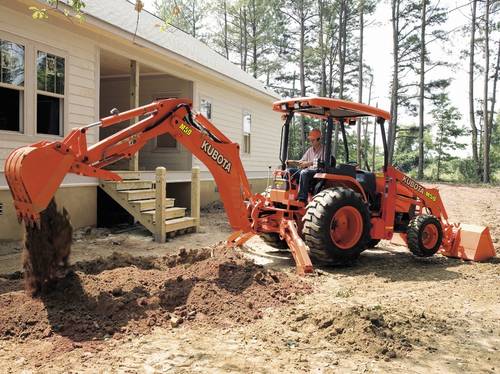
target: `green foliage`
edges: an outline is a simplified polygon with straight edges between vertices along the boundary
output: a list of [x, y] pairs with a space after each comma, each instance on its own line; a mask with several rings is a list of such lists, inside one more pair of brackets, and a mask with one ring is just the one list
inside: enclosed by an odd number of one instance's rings
[[36, 20], [40, 20], [48, 18], [47, 9], [45, 8], [38, 8], [34, 6], [32, 6], [28, 9], [32, 11], [32, 18]]
[[52, 8], [39, 8], [31, 5], [28, 9], [32, 12], [32, 18], [36, 20], [43, 20], [48, 18], [48, 14], [49, 10], [52, 10], [61, 12], [67, 17], [72, 17], [76, 19], [82, 23], [85, 19], [83, 14], [83, 10], [86, 5], [84, 1], [80, 0], [68, 0], [65, 5], [69, 6], [74, 13], [75, 14], [71, 14], [69, 10], [65, 9], [60, 10], [59, 5], [64, 2], [58, 0], [46, 0], [46, 3]]
[[155, 0], [154, 5], [156, 14], [165, 22], [160, 29], [163, 31], [167, 29], [169, 25], [172, 25], [195, 37], [203, 39], [199, 31], [207, 14], [210, 5], [206, 1], [192, 0]]
[[437, 132], [434, 144], [434, 150], [437, 154], [436, 161], [436, 178], [439, 182], [441, 172], [447, 172], [449, 164], [448, 162], [456, 158], [449, 152], [454, 150], [464, 149], [466, 145], [458, 141], [458, 138], [467, 134], [466, 130], [456, 125], [455, 122], [461, 119], [461, 115], [457, 108], [451, 104], [447, 93], [443, 92], [436, 96], [434, 109], [431, 112]]
[[478, 178], [476, 166], [474, 160], [471, 158], [465, 158], [461, 159], [455, 159], [451, 161], [451, 170], [457, 170], [458, 174], [457, 179], [461, 182], [479, 182], [479, 178]]

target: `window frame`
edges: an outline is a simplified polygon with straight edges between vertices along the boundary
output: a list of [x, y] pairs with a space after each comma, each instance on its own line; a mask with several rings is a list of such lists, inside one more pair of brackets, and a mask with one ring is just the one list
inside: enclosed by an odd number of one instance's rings
[[11, 135], [26, 135], [26, 126], [25, 126], [27, 114], [26, 109], [27, 90], [26, 89], [27, 85], [28, 67], [27, 69], [28, 57], [28, 52], [29, 44], [27, 40], [20, 38], [15, 35], [0, 30], [0, 39], [9, 42], [13, 43], [18, 44], [24, 47], [24, 81], [23, 86], [19, 86], [7, 83], [0, 82], [0, 87], [10, 89], [17, 91], [19, 94], [22, 93], [22, 100], [20, 100], [19, 117], [19, 130], [15, 131], [10, 130], [0, 129], [0, 134]]
[[[33, 61], [34, 83], [34, 132], [36, 136], [48, 137], [58, 139], [65, 136], [65, 126], [68, 122], [68, 100], [67, 96], [68, 92], [68, 73], [69, 57], [67, 52], [63, 51], [41, 43], [36, 43], [34, 46]], [[58, 94], [51, 92], [40, 90], [38, 89], [37, 68], [37, 64], [38, 52], [54, 55], [64, 59], [64, 86], [63, 84], [64, 94]], [[38, 114], [38, 95], [40, 94], [46, 96], [62, 99], [62, 104], [59, 109], [63, 112], [60, 116], [59, 135], [40, 133], [38, 131], [38, 122], [37, 118]]]
[[[210, 97], [202, 94], [202, 95], [199, 96], [199, 112], [205, 116], [208, 120], [213, 121], [214, 119], [213, 103], [213, 99]], [[210, 105], [210, 117], [206, 116], [205, 115], [202, 111], [202, 103], [203, 101], [207, 101]]]
[[[241, 154], [245, 156], [250, 156], [251, 154], [252, 146], [251, 148], [252, 132], [252, 119], [253, 115], [251, 111], [244, 109], [242, 112], [241, 133], [242, 131], [242, 141]], [[245, 132], [244, 128], [245, 122], [245, 118], [246, 116], [250, 116], [250, 132]], [[248, 137], [249, 147], [248, 152], [246, 152], [246, 149], [245, 138]]]

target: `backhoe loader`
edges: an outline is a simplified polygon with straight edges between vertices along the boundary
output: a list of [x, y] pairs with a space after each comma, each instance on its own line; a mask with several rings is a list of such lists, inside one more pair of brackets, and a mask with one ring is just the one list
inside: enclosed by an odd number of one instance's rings
[[[388, 163], [388, 152], [384, 124], [391, 119], [388, 112], [364, 104], [329, 98], [313, 97], [301, 97], [275, 102], [272, 109], [283, 114], [284, 122], [281, 133], [280, 167], [274, 171], [272, 185], [265, 194], [252, 193], [239, 154], [239, 145], [229, 139], [201, 114], [193, 112], [190, 99], [159, 99], [147, 105], [121, 113], [115, 110], [112, 115], [89, 125], [74, 129], [62, 140], [40, 142], [13, 150], [6, 160], [5, 173], [13, 198], [18, 218], [27, 225], [36, 225], [40, 219], [40, 212], [46, 208], [67, 172], [106, 180], [121, 181], [120, 176], [104, 167], [124, 158], [130, 158], [152, 138], [168, 133], [202, 161], [211, 172], [218, 187], [233, 233], [226, 242], [231, 245], [240, 245], [256, 234], [287, 245], [295, 259], [298, 274], [313, 272], [312, 262], [330, 264], [350, 262], [356, 259], [362, 251], [375, 245], [382, 239], [391, 239], [396, 233], [401, 236], [413, 254], [420, 257], [433, 256], [439, 249], [444, 255], [473, 260], [485, 260], [495, 255], [488, 228], [450, 223], [438, 190], [425, 187]], [[291, 123], [295, 115], [307, 116], [324, 121], [326, 130], [322, 139], [324, 151], [308, 191], [308, 198], [305, 203], [298, 200], [298, 185], [287, 169]], [[369, 172], [350, 162], [345, 126], [361, 117], [374, 117], [381, 130], [384, 154], [384, 163], [381, 171]], [[86, 134], [90, 128], [111, 126], [141, 116], [142, 120], [90, 146], [87, 145]], [[331, 143], [334, 126], [338, 126], [343, 136], [345, 161], [341, 164], [333, 157]]]

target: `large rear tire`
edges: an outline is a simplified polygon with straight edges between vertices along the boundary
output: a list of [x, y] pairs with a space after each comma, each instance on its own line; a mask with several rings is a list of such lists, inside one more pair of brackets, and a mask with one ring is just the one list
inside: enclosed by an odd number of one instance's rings
[[349, 263], [356, 259], [367, 246], [369, 240], [370, 218], [368, 208], [357, 193], [350, 189], [344, 188], [325, 189], [316, 195], [308, 205], [303, 220], [303, 231], [305, 243], [309, 246], [312, 259], [315, 263], [330, 264], [344, 264]]
[[442, 243], [443, 233], [441, 223], [435, 216], [429, 215], [419, 215], [410, 221], [407, 233], [407, 240], [410, 251], [417, 257], [429, 257], [434, 255], [439, 249]]

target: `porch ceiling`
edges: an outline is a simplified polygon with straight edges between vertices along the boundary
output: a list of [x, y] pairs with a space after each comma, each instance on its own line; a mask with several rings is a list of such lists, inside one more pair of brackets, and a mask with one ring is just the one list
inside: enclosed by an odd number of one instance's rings
[[[111, 76], [128, 75], [130, 74], [130, 60], [122, 56], [101, 48], [100, 55], [100, 71], [101, 77]], [[144, 74], [163, 73], [158, 70], [143, 64], [140, 64], [140, 74]]]

